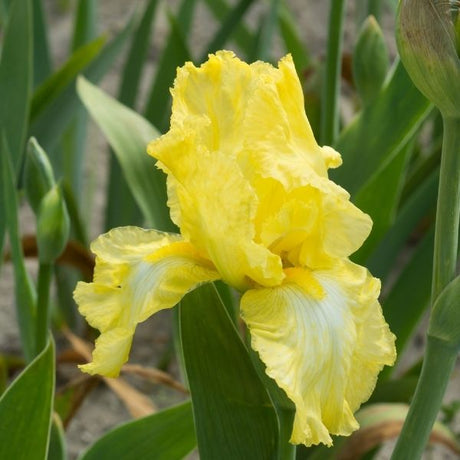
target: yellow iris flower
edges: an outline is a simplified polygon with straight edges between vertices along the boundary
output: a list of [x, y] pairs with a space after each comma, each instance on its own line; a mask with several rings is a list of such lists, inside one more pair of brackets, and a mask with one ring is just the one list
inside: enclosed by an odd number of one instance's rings
[[241, 314], [251, 333], [251, 344], [266, 365], [266, 371], [295, 403], [296, 411], [291, 442], [309, 445], [320, 443], [332, 444], [330, 434], [348, 435], [359, 426], [352, 414], [369, 398], [381, 369], [395, 361], [394, 337], [384, 319], [378, 300], [380, 284], [366, 269], [351, 262], [348, 257], [361, 246], [371, 230], [372, 220], [352, 204], [346, 191], [328, 179], [327, 169], [341, 165], [340, 155], [331, 148], [318, 146], [304, 111], [303, 93], [291, 57], [285, 56], [276, 68], [262, 61], [247, 65], [225, 50], [212, 55], [199, 69], [189, 62], [179, 69], [172, 92], [173, 101], [170, 131], [148, 145], [148, 153], [158, 160], [158, 166], [167, 174], [168, 200], [172, 219], [180, 229], [180, 236], [132, 227], [117, 228], [97, 238], [91, 248], [97, 257], [93, 283], [78, 283], [74, 294], [80, 311], [91, 325], [100, 330], [91, 363], [81, 366], [84, 372], [116, 376], [127, 359], [136, 325], [158, 311], [176, 305], [185, 294], [203, 283], [221, 279], [242, 292]]

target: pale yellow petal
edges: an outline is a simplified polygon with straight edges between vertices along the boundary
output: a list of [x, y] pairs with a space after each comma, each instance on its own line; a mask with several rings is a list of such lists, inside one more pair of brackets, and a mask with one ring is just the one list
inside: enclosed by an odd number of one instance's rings
[[95, 348], [93, 352], [93, 361], [87, 364], [78, 366], [81, 370], [92, 375], [97, 374], [103, 375], [109, 377], [117, 377], [122, 366], [127, 360], [131, 346], [134, 330], [121, 327], [117, 327], [102, 334], [96, 339]]
[[175, 241], [179, 241], [183, 238], [179, 235], [152, 230], [148, 230], [132, 226], [126, 226], [113, 229], [106, 233], [101, 235], [91, 243], [91, 251], [95, 253], [100, 259], [110, 264], [131, 263], [136, 260], [142, 259], [145, 255], [153, 252], [158, 249]]
[[99, 254], [96, 259], [95, 278], [93, 283], [79, 283], [74, 294], [80, 312], [90, 324], [101, 332], [93, 356], [93, 362], [81, 368], [88, 372], [116, 376], [128, 356], [131, 341], [136, 325], [158, 311], [176, 305], [186, 293], [203, 283], [218, 279], [219, 275], [210, 261], [206, 259], [189, 243], [181, 240], [180, 236], [144, 230], [133, 227], [115, 229], [97, 239], [91, 247]]
[[123, 305], [121, 298], [121, 289], [115, 284], [110, 284], [106, 285], [94, 282], [92, 283], [79, 282], [76, 287], [74, 293], [74, 298], [79, 308], [80, 313], [85, 317], [87, 321], [92, 327], [96, 328], [102, 332], [115, 327], [122, 313]]
[[330, 271], [314, 272], [299, 268], [287, 270], [287, 278], [281, 287], [256, 289], [245, 292], [241, 302], [242, 315], [250, 330], [252, 347], [256, 350], [267, 367], [267, 374], [272, 377], [296, 405], [296, 412], [291, 442], [309, 445], [321, 443], [328, 445], [332, 443], [331, 434], [348, 435], [359, 427], [352, 413], [369, 397], [382, 366], [393, 364], [395, 357], [394, 338], [384, 320], [377, 300], [378, 282], [369, 275], [365, 269], [343, 261]]

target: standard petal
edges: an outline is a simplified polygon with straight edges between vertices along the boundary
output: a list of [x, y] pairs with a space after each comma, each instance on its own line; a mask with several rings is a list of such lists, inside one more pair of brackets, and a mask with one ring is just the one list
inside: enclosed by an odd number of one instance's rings
[[127, 359], [132, 338], [136, 325], [158, 311], [176, 305], [185, 294], [202, 283], [215, 280], [220, 277], [211, 262], [203, 258], [197, 250], [189, 243], [180, 240], [180, 236], [151, 231], [147, 231], [134, 227], [116, 228], [108, 233], [99, 237], [92, 245], [93, 250], [97, 253], [94, 282], [90, 283], [79, 282], [75, 290], [74, 297], [82, 314], [92, 326], [100, 330], [101, 334], [97, 341], [92, 363], [81, 368], [88, 372], [114, 376], [118, 375], [121, 366]]
[[370, 232], [372, 225], [371, 219], [350, 202], [348, 193], [328, 179], [317, 176], [311, 185], [302, 186], [287, 192], [278, 181], [271, 179], [259, 179], [255, 184], [259, 197], [259, 204], [256, 222], [257, 237], [264, 245], [294, 266], [307, 266], [312, 269], [323, 268], [330, 265], [332, 258], [346, 258], [359, 248]]
[[286, 281], [280, 287], [256, 289], [245, 292], [241, 302], [241, 313], [250, 330], [252, 347], [256, 350], [267, 367], [266, 371], [286, 393], [296, 406], [296, 412], [291, 442], [309, 445], [321, 443], [332, 445], [330, 434], [348, 435], [359, 427], [352, 413], [368, 398], [375, 385], [377, 376], [383, 366], [393, 364], [395, 357], [394, 338], [385, 322], [378, 302], [379, 282], [369, 275], [366, 269], [344, 261], [332, 270], [314, 273], [302, 268], [286, 269]]
[[287, 56], [279, 62], [279, 69], [260, 61], [250, 65], [238, 59], [232, 52], [222, 51], [210, 56], [208, 60], [198, 68], [189, 62], [179, 69], [172, 92], [173, 98], [171, 128], [169, 132], [150, 143], [147, 152], [158, 160], [158, 166], [168, 174], [168, 193], [172, 219], [180, 227], [182, 235], [214, 262], [225, 281], [243, 291], [255, 283], [264, 286], [275, 286], [283, 280], [282, 265], [278, 254], [273, 254], [258, 238], [255, 221], [261, 214], [259, 208], [266, 208], [256, 183], [261, 178], [277, 180], [287, 193], [300, 186], [312, 185], [316, 181], [327, 180], [327, 169], [340, 165], [340, 155], [331, 148], [318, 146], [305, 113], [302, 89], [291, 57]]
[[280, 283], [283, 277], [282, 266], [279, 257], [254, 241], [255, 234], [254, 221], [258, 202], [256, 194], [250, 184], [229, 156], [220, 151], [210, 151], [201, 141], [197, 140], [199, 129], [196, 120], [188, 121], [194, 125], [183, 130], [173, 129], [158, 141], [150, 144], [149, 150], [160, 160], [159, 164], [168, 174], [168, 185], [169, 203], [172, 207], [174, 220], [180, 225], [181, 234], [212, 261], [225, 281], [229, 284], [242, 290], [250, 287], [252, 281], [264, 285], [275, 285]]

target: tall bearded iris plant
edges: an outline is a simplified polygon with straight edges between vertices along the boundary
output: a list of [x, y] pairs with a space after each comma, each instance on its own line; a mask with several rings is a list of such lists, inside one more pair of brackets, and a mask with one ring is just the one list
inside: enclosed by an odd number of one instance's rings
[[229, 52], [223, 51], [213, 55], [199, 69], [190, 63], [179, 69], [173, 90], [173, 105], [170, 131], [148, 145], [148, 153], [158, 160], [158, 166], [167, 174], [168, 200], [172, 219], [180, 229], [179, 235], [131, 227], [117, 228], [97, 238], [91, 246], [97, 258], [93, 283], [78, 283], [75, 295], [80, 311], [91, 325], [101, 331], [90, 363], [80, 367], [87, 373], [116, 377], [127, 359], [136, 325], [160, 310], [173, 307], [188, 292], [201, 284], [221, 279], [241, 292], [240, 312], [251, 334], [251, 345], [265, 364], [267, 373], [295, 404], [296, 412], [291, 440], [295, 444], [332, 444], [331, 434], [348, 435], [359, 427], [353, 414], [372, 392], [381, 369], [395, 361], [394, 337], [384, 319], [378, 300], [380, 284], [365, 268], [351, 262], [348, 257], [361, 246], [371, 230], [371, 219], [350, 202], [348, 193], [329, 179], [327, 170], [341, 165], [341, 157], [332, 147], [318, 147], [305, 114], [302, 90], [291, 57], [282, 58], [277, 68], [262, 62], [247, 65]]

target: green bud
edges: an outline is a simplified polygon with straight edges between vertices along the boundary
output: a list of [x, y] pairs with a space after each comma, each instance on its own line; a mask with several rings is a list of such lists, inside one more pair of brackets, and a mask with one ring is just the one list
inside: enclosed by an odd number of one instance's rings
[[55, 181], [53, 171], [51, 165], [45, 152], [38, 143], [36, 139], [33, 136], [28, 143], [27, 153], [24, 172], [24, 183], [26, 195], [29, 203], [35, 213], [37, 214], [40, 206], [41, 201], [48, 191], [55, 185]]
[[51, 263], [55, 261], [62, 252], [68, 240], [70, 224], [67, 208], [59, 186], [55, 184], [43, 198], [39, 207], [37, 223], [37, 238], [39, 261], [42, 263]]
[[352, 68], [354, 81], [359, 94], [362, 100], [365, 105], [372, 101], [379, 92], [386, 76], [389, 64], [389, 57], [383, 34], [376, 19], [370, 15], [364, 22], [360, 31], [353, 53]]
[[436, 300], [431, 314], [428, 335], [436, 338], [460, 350], [460, 276], [449, 283], [445, 289], [441, 293]]
[[400, 0], [398, 11], [397, 26], [396, 34], [399, 52], [403, 63], [413, 82], [424, 95], [440, 109], [445, 117], [460, 117], [460, 60], [457, 51], [457, 43], [456, 28], [452, 14], [450, 2], [445, 0]]

